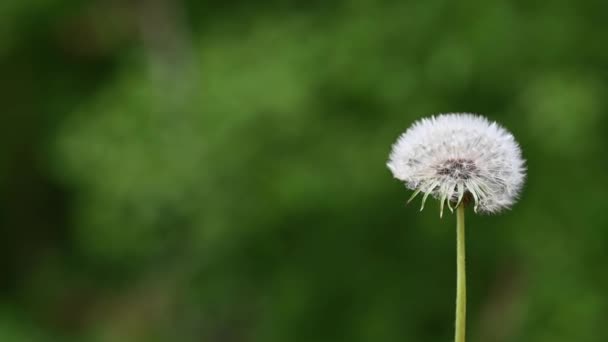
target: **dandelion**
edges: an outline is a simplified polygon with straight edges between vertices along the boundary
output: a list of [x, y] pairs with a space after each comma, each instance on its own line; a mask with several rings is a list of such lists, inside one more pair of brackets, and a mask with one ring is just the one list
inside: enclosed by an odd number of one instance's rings
[[517, 199], [525, 179], [525, 168], [520, 149], [512, 134], [498, 124], [478, 115], [466, 113], [451, 113], [423, 119], [413, 124], [393, 145], [387, 165], [395, 177], [405, 183], [406, 187], [414, 191], [408, 202], [412, 201], [418, 194], [422, 194], [421, 212], [429, 195], [439, 200], [441, 218], [446, 204], [451, 211], [457, 210], [457, 271], [456, 342], [465, 342], [466, 292], [465, 269], [464, 217], [464, 207], [471, 203], [475, 212], [488, 213], [497, 213], [512, 206]]

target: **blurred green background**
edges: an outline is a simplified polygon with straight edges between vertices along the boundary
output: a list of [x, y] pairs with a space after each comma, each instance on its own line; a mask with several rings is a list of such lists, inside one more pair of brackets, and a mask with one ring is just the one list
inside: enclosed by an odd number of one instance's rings
[[478, 112], [500, 122], [517, 136], [530, 170], [520, 203], [501, 216], [468, 216], [469, 338], [471, 342], [511, 342], [608, 341], [608, 196], [607, 159], [608, 1], [359, 1], [220, 1], [2, 0], [0, 4], [0, 222], [1, 228], [0, 341], [199, 341], [222, 342], [451, 341], [453, 332], [455, 281], [455, 216], [439, 217], [435, 201], [422, 213], [403, 205], [410, 194], [384, 167], [392, 142], [417, 118], [443, 112]]

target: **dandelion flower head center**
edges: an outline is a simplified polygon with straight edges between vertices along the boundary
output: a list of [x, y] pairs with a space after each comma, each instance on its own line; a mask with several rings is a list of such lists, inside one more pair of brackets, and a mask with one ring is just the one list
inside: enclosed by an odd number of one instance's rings
[[454, 159], [448, 159], [443, 162], [438, 164], [436, 168], [437, 174], [439, 176], [446, 176], [452, 178], [456, 180], [465, 180], [469, 179], [478, 173], [478, 170], [473, 160], [471, 160], [460, 158]]

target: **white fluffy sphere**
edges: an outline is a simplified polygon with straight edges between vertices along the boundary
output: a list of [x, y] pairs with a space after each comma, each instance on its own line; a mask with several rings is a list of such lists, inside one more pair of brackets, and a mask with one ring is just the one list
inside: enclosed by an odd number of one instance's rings
[[479, 115], [464, 113], [450, 113], [422, 119], [414, 123], [406, 132], [401, 135], [393, 146], [387, 165], [397, 179], [404, 181], [407, 187], [415, 192], [410, 201], [419, 193], [424, 193], [422, 207], [429, 195], [439, 199], [442, 213], [445, 201], [452, 210], [451, 204], [458, 205], [464, 200], [469, 199], [475, 203], [474, 210], [486, 213], [496, 213], [511, 206], [516, 200], [524, 182], [525, 174], [525, 163], [522, 157], [520, 148], [512, 134], [495, 122], [491, 122]]

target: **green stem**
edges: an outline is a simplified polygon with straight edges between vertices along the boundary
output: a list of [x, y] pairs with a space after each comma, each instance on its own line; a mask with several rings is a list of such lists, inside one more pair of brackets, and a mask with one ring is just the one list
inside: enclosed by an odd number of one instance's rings
[[460, 204], [457, 209], [457, 272], [456, 305], [455, 332], [455, 342], [465, 342], [466, 320], [466, 279], [465, 256], [465, 222], [464, 217], [465, 209], [463, 204]]

